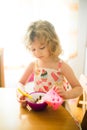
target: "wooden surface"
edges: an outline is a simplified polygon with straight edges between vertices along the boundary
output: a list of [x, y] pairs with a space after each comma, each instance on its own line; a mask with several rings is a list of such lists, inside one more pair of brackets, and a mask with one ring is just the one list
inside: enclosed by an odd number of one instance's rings
[[59, 107], [58, 110], [54, 111], [51, 108], [47, 107], [46, 110], [37, 112], [35, 111], [29, 111], [26, 109], [22, 108], [18, 102], [17, 103], [16, 96], [16, 89], [12, 88], [0, 88], [0, 130], [79, 130], [70, 114], [65, 110], [63, 106]]
[[3, 57], [4, 53], [4, 49], [2, 48], [0, 48], [0, 87], [3, 86], [4, 88], [4, 58]]

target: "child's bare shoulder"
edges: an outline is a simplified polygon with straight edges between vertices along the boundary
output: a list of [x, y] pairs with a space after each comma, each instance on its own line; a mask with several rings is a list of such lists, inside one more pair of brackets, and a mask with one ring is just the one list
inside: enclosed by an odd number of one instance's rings
[[61, 69], [62, 72], [69, 72], [70, 71], [71, 73], [72, 69], [71, 66], [65, 61], [62, 60], [62, 64]]
[[30, 63], [29, 66], [34, 66], [35, 64], [34, 60], [33, 62]]
[[27, 69], [28, 70], [33, 70], [35, 66], [35, 62], [32, 62], [28, 64]]

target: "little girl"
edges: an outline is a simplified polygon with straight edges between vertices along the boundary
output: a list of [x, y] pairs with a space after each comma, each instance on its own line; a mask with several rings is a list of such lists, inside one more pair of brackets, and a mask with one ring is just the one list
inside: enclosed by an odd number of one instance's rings
[[[21, 78], [19, 82], [19, 86], [17, 87], [21, 87], [23, 90], [26, 83], [27, 83], [30, 76], [30, 75], [34, 74], [34, 89], [35, 91], [48, 92], [52, 87], [64, 100], [69, 99], [75, 98], [81, 95], [82, 93], [82, 88], [73, 71], [69, 65], [61, 59], [59, 57], [62, 52], [61, 45], [60, 47], [60, 42], [54, 27], [50, 22], [46, 21], [39, 20], [32, 23], [29, 27], [25, 36], [25, 45], [27, 49], [31, 52], [36, 59], [34, 62], [30, 63], [28, 67], [25, 72]], [[17, 93], [18, 101], [22, 103], [23, 103], [22, 96], [23, 98], [22, 94], [21, 97], [18, 91]], [[71, 85], [71, 90], [70, 88]]]

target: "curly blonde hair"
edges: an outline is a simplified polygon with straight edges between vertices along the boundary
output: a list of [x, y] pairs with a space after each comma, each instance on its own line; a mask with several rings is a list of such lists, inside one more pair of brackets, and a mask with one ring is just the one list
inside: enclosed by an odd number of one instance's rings
[[37, 37], [41, 44], [46, 44], [48, 45], [48, 49], [50, 53], [50, 54], [58, 56], [61, 54], [62, 50], [61, 45], [60, 47], [60, 42], [54, 27], [50, 22], [46, 21], [38, 20], [40, 21], [36, 21], [32, 23], [31, 24], [28, 28], [28, 29], [25, 35], [25, 44], [26, 48], [30, 49], [30, 47], [32, 44], [35, 38]]

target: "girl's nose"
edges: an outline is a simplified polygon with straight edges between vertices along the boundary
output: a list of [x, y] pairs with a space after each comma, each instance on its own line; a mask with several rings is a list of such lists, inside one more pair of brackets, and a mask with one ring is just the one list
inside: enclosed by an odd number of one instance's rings
[[42, 53], [38, 50], [36, 50], [35, 55], [38, 56]]

